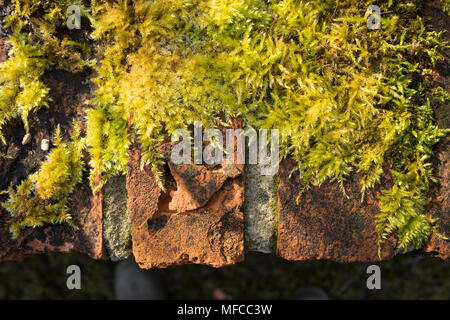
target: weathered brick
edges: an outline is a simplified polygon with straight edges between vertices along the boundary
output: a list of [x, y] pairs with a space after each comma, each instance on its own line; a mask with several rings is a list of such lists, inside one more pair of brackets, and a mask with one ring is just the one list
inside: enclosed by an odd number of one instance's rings
[[[229, 168], [210, 169], [200, 165], [183, 165], [177, 166], [170, 161], [170, 152], [165, 152], [169, 170], [165, 178], [175, 179], [178, 189], [168, 183], [164, 194], [159, 187], [151, 170], [146, 167], [141, 172], [140, 167], [141, 151], [138, 144], [133, 144], [129, 150], [127, 182], [127, 187], [129, 198], [129, 211], [132, 223], [133, 233], [133, 253], [138, 264], [141, 268], [163, 267], [186, 263], [203, 264], [218, 267], [232, 264], [242, 260], [244, 253], [244, 228], [242, 208], [244, 197], [244, 188], [243, 165], [235, 166], [231, 175], [227, 174]], [[163, 149], [169, 146], [165, 145]]]
[[83, 184], [77, 185], [69, 203], [70, 213], [75, 224], [79, 229], [78, 231], [74, 229], [66, 224], [43, 226], [35, 229], [30, 228], [24, 229], [17, 240], [12, 240], [8, 222], [10, 216], [6, 211], [0, 208], [0, 260], [10, 260], [19, 259], [29, 255], [54, 252], [70, 252], [75, 251], [87, 254], [94, 259], [101, 259], [106, 257], [103, 245], [102, 210], [102, 192], [93, 195], [86, 177]]
[[[375, 215], [380, 211], [376, 197], [380, 192], [380, 186], [366, 192], [365, 202], [361, 204], [361, 195], [358, 175], [351, 175], [344, 184], [348, 199], [342, 192], [338, 183], [325, 183], [318, 187], [312, 187], [304, 192], [297, 203], [296, 199], [302, 188], [302, 181], [295, 172], [290, 178], [290, 173], [297, 163], [292, 159], [285, 159], [280, 166], [280, 183], [278, 189], [279, 223], [278, 227], [277, 254], [287, 260], [306, 260], [325, 259], [340, 262], [350, 262], [359, 261], [364, 262], [380, 260], [377, 253], [377, 237], [375, 229]], [[394, 240], [390, 239], [382, 244], [381, 259], [388, 259], [394, 256]], [[388, 176], [384, 175], [381, 180], [381, 185], [385, 187], [390, 184]]]

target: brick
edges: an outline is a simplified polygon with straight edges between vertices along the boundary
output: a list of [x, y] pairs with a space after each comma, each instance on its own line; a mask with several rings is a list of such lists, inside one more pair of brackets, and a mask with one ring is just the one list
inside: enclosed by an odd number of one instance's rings
[[[348, 198], [342, 193], [340, 186], [336, 183], [325, 183], [318, 187], [312, 187], [304, 192], [297, 203], [296, 199], [302, 187], [302, 181], [296, 173], [289, 177], [297, 162], [289, 158], [282, 161], [280, 165], [280, 181], [278, 189], [278, 195], [279, 219], [277, 245], [277, 255], [288, 260], [308, 260], [325, 259], [340, 262], [360, 262], [379, 261], [377, 250], [377, 238], [375, 226], [375, 216], [379, 211], [378, 202], [375, 197], [380, 194], [380, 186], [366, 192], [365, 203], [361, 203], [359, 176], [355, 174], [348, 178], [344, 185]], [[393, 258], [395, 241], [391, 239], [382, 245], [381, 258], [386, 259]], [[384, 175], [381, 180], [381, 186], [387, 186], [391, 183], [388, 175]]]
[[162, 149], [165, 149], [167, 168], [165, 179], [174, 179], [179, 189], [167, 184], [164, 194], [157, 184], [153, 172], [146, 166], [141, 172], [140, 167], [141, 150], [137, 142], [129, 148], [127, 182], [127, 189], [129, 197], [128, 207], [132, 224], [133, 255], [141, 268], [158, 268], [187, 263], [202, 264], [217, 267], [233, 264], [242, 260], [244, 255], [244, 226], [242, 209], [244, 198], [244, 165], [237, 165], [232, 168], [224, 166], [218, 169], [211, 169], [201, 165], [174, 165], [170, 159], [170, 145], [166, 144]]
[[74, 229], [66, 224], [50, 225], [36, 228], [25, 228], [17, 240], [12, 240], [8, 222], [9, 214], [4, 209], [0, 209], [0, 255], [0, 261], [13, 260], [22, 258], [31, 255], [55, 252], [62, 252], [66, 253], [74, 251], [84, 253], [95, 259], [101, 259], [106, 258], [103, 243], [102, 232], [103, 234], [102, 221], [102, 202], [103, 196], [101, 192], [93, 196], [87, 177], [83, 183], [76, 187], [69, 203], [70, 213], [75, 224], [79, 229], [78, 231]]

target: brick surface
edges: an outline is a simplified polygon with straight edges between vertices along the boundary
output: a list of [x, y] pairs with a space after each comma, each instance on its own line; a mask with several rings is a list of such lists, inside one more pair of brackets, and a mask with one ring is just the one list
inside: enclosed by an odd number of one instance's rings
[[194, 263], [220, 267], [242, 261], [244, 253], [244, 228], [242, 208], [244, 197], [244, 187], [243, 166], [225, 167], [212, 169], [199, 165], [174, 165], [170, 160], [170, 145], [164, 145], [167, 165], [165, 180], [174, 179], [178, 188], [166, 183], [166, 193], [159, 188], [152, 172], [149, 168], [140, 169], [141, 152], [138, 144], [133, 144], [129, 150], [127, 185], [129, 199], [128, 206], [133, 228], [133, 253], [137, 262], [141, 268], [165, 267], [185, 263]]
[[[438, 145], [436, 152], [437, 155], [434, 160], [438, 182], [434, 187], [433, 201], [430, 208], [429, 213], [433, 218], [439, 218], [438, 224], [438, 232], [450, 239], [450, 137], [448, 137]], [[424, 251], [443, 259], [450, 259], [450, 242], [442, 239], [434, 235], [432, 235], [428, 244], [424, 247]]]
[[[438, 231], [443, 235], [450, 239], [450, 206], [449, 202], [450, 186], [450, 137], [446, 136], [436, 147], [433, 163], [438, 182], [431, 188], [433, 199], [434, 199], [430, 206], [429, 214], [434, 218], [439, 218], [438, 225]], [[442, 2], [438, 0], [425, 3], [425, 14], [431, 18], [432, 26], [435, 31], [449, 30], [450, 26], [450, 16], [442, 10]], [[447, 60], [450, 55], [450, 48], [445, 51], [446, 60], [438, 64], [433, 72], [433, 76], [431, 80], [432, 86], [440, 86], [450, 92], [450, 65]], [[428, 243], [424, 248], [425, 252], [432, 254], [443, 259], [450, 259], [450, 241], [446, 241], [433, 235]], [[441, 103], [432, 100], [432, 104], [439, 128], [450, 128], [450, 108], [449, 103]], [[450, 34], [447, 32], [442, 35], [446, 41], [450, 41]]]
[[102, 229], [102, 201], [103, 197], [101, 192], [94, 196], [89, 186], [87, 177], [83, 184], [78, 185], [72, 195], [69, 205], [73, 221], [79, 229], [78, 231], [65, 224], [45, 226], [33, 229], [31, 228], [24, 229], [17, 240], [12, 240], [8, 222], [9, 214], [4, 210], [0, 208], [0, 261], [19, 259], [30, 255], [54, 252], [64, 252], [66, 253], [74, 251], [84, 253], [95, 259], [101, 259], [106, 257], [103, 245]]
[[[297, 205], [296, 199], [302, 187], [302, 181], [296, 173], [289, 176], [296, 163], [291, 159], [285, 159], [280, 166], [280, 183], [278, 189], [279, 223], [278, 227], [277, 254], [284, 259], [293, 260], [304, 260], [325, 259], [340, 262], [352, 262], [356, 261], [365, 262], [380, 260], [377, 253], [377, 236], [375, 230], [375, 215], [380, 211], [376, 197], [381, 192], [378, 187], [366, 193], [365, 203], [361, 203], [359, 179], [357, 175], [350, 176], [344, 185], [349, 199], [342, 192], [338, 183], [325, 183], [320, 187], [313, 187], [303, 193]], [[393, 257], [395, 241], [391, 239], [382, 245], [381, 258], [386, 259]], [[386, 186], [390, 184], [388, 176], [382, 176], [381, 185]]]

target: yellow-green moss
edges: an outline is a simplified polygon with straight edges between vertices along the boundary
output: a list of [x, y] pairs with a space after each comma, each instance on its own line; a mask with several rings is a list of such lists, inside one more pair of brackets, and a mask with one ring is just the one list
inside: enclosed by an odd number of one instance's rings
[[1, 204], [11, 215], [12, 221], [10, 228], [13, 238], [17, 238], [21, 230], [27, 227], [38, 227], [46, 224], [67, 223], [76, 228], [72, 221], [67, 204], [70, 195], [73, 191], [75, 185], [81, 182], [83, 169], [82, 154], [84, 147], [84, 139], [80, 137], [80, 132], [78, 127], [75, 122], [74, 127], [74, 133], [71, 138], [70, 142], [64, 143], [60, 134], [59, 126], [53, 141], [55, 147], [43, 163], [41, 168], [38, 172], [27, 177], [19, 186], [15, 187], [11, 185], [9, 191], [9, 197], [7, 201]]
[[[235, 116], [243, 117], [246, 125], [267, 129], [279, 129], [283, 156], [290, 155], [294, 158], [305, 189], [329, 181], [335, 181], [343, 187], [344, 179], [356, 171], [362, 172], [361, 196], [378, 182], [383, 171], [389, 165], [394, 187], [383, 192], [376, 230], [381, 241], [396, 231], [399, 238], [399, 250], [412, 243], [419, 247], [435, 230], [435, 219], [427, 218], [425, 207], [430, 182], [434, 179], [430, 159], [433, 147], [448, 131], [437, 128], [429, 101], [449, 94], [443, 89], [431, 90], [427, 77], [435, 65], [443, 59], [441, 52], [449, 46], [442, 39], [442, 33], [430, 32], [421, 16], [423, 1], [376, 1], [382, 10], [390, 12], [382, 16], [381, 30], [368, 30], [366, 10], [374, 1], [225, 0], [178, 0], [156, 1], [100, 0], [91, 2], [91, 8], [84, 9], [94, 28], [91, 35], [99, 44], [102, 61], [96, 68], [98, 89], [90, 103], [95, 107], [88, 112], [87, 142], [92, 156], [91, 181], [101, 174], [102, 184], [93, 187], [95, 192], [110, 177], [126, 171], [128, 140], [128, 120], [133, 128], [133, 138], [139, 141], [143, 148], [142, 165], [151, 164], [158, 179], [163, 174], [158, 170], [163, 161], [159, 149], [164, 136], [179, 128], [187, 128], [195, 121], [201, 121], [206, 129], [222, 124]], [[78, 61], [80, 68], [92, 64], [75, 55], [67, 61], [58, 53], [67, 48], [55, 39], [55, 29], [47, 29], [48, 21], [63, 21], [64, 15], [60, 9], [67, 1], [57, 1], [56, 8], [47, 1], [34, 2], [16, 0], [16, 13], [10, 18], [11, 24], [22, 30], [31, 24], [44, 34], [36, 40], [44, 44], [45, 57], [64, 69], [67, 62]], [[22, 12], [34, 11], [40, 5], [44, 6], [46, 14], [35, 22]]]
[[70, 5], [79, 5], [82, 15], [90, 17], [88, 10], [81, 1], [63, 0], [53, 1], [13, 0], [15, 11], [5, 19], [5, 26], [10, 27], [14, 34], [7, 41], [11, 46], [8, 60], [0, 64], [0, 140], [5, 143], [5, 139], [2, 134], [2, 128], [10, 119], [21, 117], [27, 133], [29, 131], [28, 118], [29, 114], [49, 105], [49, 88], [42, 82], [41, 78], [46, 70], [52, 67], [73, 72], [78, 72], [93, 65], [95, 61], [89, 59], [90, 51], [86, 45], [61, 36], [61, 32], [57, 29], [65, 26], [68, 18], [67, 9]]
[[6, 145], [6, 141], [2, 133], [2, 127], [11, 119], [21, 117], [27, 133], [29, 131], [28, 118], [28, 114], [43, 107], [48, 107], [49, 98], [48, 94], [49, 90], [40, 79], [49, 65], [48, 60], [44, 57], [44, 53], [41, 47], [28, 36], [17, 33], [9, 38], [9, 42], [12, 46], [9, 59], [0, 64], [0, 140]]
[[[377, 183], [387, 163], [391, 164], [395, 187], [386, 191], [381, 199], [382, 212], [378, 217], [378, 232], [380, 241], [397, 230], [399, 237], [399, 248], [405, 248], [409, 241], [419, 245], [433, 232], [435, 220], [426, 218], [423, 203], [433, 174], [429, 160], [432, 153], [431, 148], [447, 131], [437, 129], [427, 97], [431, 94], [425, 77], [442, 57], [440, 53], [446, 46], [438, 33], [428, 31], [420, 15], [422, 1], [376, 2], [384, 10], [393, 12], [382, 17], [382, 30], [367, 30], [365, 11], [372, 1], [310, 1], [276, 0], [267, 2], [260, 0], [236, 1], [138, 1], [97, 2], [94, 36], [104, 40], [106, 65], [110, 73], [109, 79], [102, 73], [96, 103], [111, 112], [118, 110], [122, 119], [131, 117], [137, 138], [143, 146], [143, 164], [152, 164], [156, 173], [161, 157], [158, 150], [163, 134], [200, 120], [206, 128], [220, 124], [220, 114], [225, 113], [228, 117], [242, 115], [248, 125], [269, 129], [280, 129], [283, 153], [295, 157], [305, 188], [328, 181], [336, 181], [342, 185], [346, 177], [357, 169], [365, 175], [361, 183], [362, 198], [365, 190]], [[390, 199], [401, 195], [407, 197], [412, 203]], [[96, 149], [100, 150], [106, 146], [97, 144]]]

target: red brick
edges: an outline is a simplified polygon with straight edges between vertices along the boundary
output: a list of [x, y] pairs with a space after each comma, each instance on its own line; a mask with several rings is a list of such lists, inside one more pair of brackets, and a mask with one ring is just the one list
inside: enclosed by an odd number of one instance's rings
[[[296, 200], [302, 186], [302, 181], [296, 173], [289, 176], [296, 163], [293, 159], [285, 159], [280, 166], [280, 183], [278, 188], [279, 226], [278, 224], [277, 254], [287, 260], [306, 260], [325, 259], [340, 262], [352, 262], [356, 261], [367, 262], [380, 260], [377, 253], [377, 238], [375, 226], [375, 215], [380, 212], [376, 196], [380, 194], [380, 187], [367, 192], [365, 203], [361, 203], [359, 176], [355, 174], [348, 178], [344, 185], [348, 198], [342, 193], [340, 186], [336, 183], [325, 183], [320, 187], [312, 187], [303, 193], [297, 205]], [[393, 258], [395, 242], [391, 238], [382, 245], [382, 259]], [[387, 175], [383, 175], [380, 184], [386, 187], [391, 183]]]

